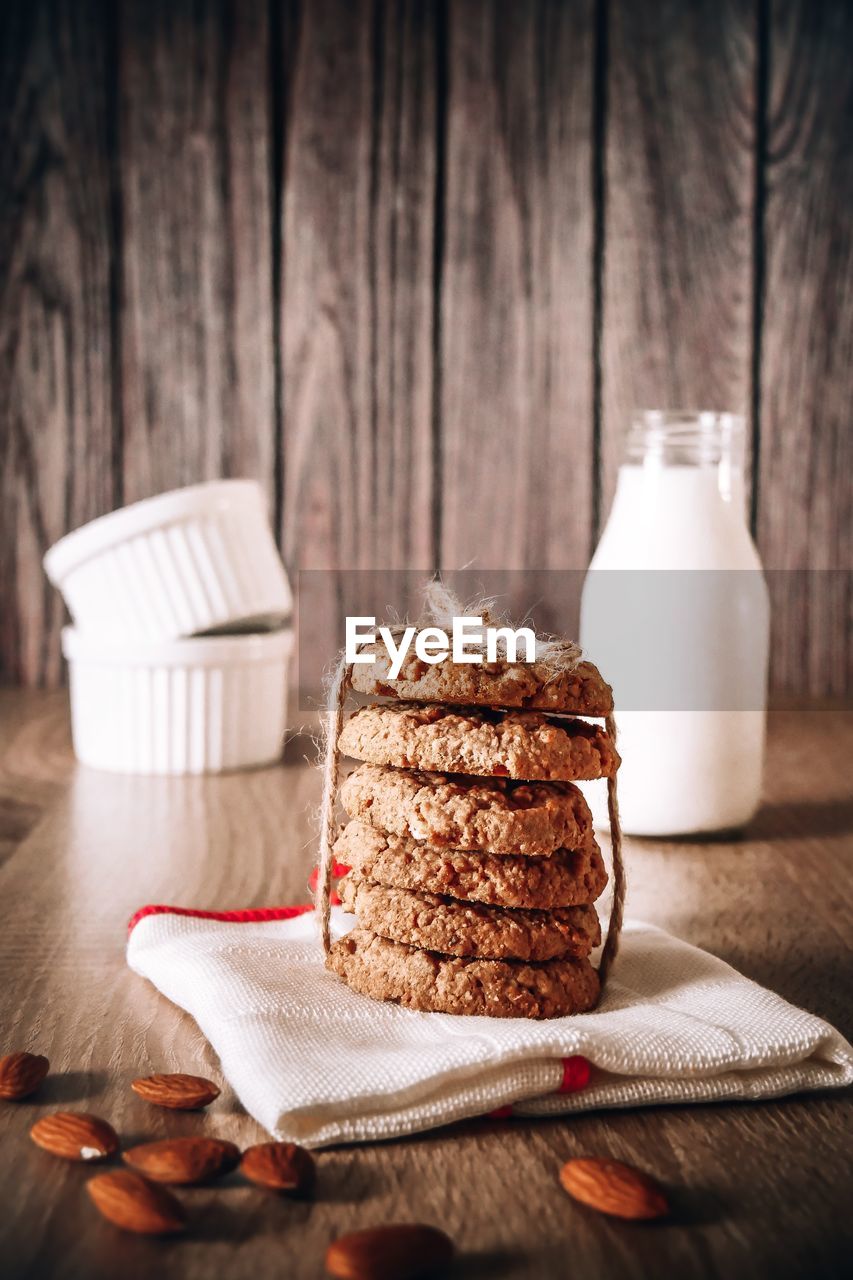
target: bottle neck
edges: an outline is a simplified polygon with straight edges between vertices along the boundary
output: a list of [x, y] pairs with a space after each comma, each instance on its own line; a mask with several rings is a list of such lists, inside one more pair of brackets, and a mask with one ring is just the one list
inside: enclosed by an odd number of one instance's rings
[[[745, 518], [745, 426], [743, 417], [733, 414], [710, 412], [686, 413], [655, 411], [645, 411], [635, 415], [626, 437], [624, 463], [627, 468], [643, 467], [650, 478], [663, 470], [675, 470], [683, 476], [692, 471], [704, 473], [706, 479], [713, 475], [720, 498]], [[696, 484], [705, 486], [697, 479]]]

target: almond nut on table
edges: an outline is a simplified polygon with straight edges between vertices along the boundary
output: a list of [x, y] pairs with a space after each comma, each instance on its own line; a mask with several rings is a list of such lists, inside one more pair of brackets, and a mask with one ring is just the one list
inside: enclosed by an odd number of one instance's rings
[[620, 1161], [598, 1158], [576, 1158], [567, 1162], [560, 1171], [560, 1183], [572, 1198], [600, 1212], [625, 1219], [642, 1220], [656, 1219], [668, 1215], [669, 1207], [664, 1191], [651, 1177]]
[[152, 1184], [138, 1174], [127, 1170], [118, 1170], [96, 1176], [87, 1182], [87, 1192], [102, 1215], [121, 1229], [142, 1234], [174, 1234], [184, 1230], [187, 1219], [185, 1210], [175, 1196], [163, 1187]]
[[49, 1060], [44, 1056], [21, 1051], [16, 1051], [0, 1057], [0, 1099], [17, 1100], [27, 1097], [35, 1091], [45, 1078], [49, 1070]]
[[339, 1280], [417, 1280], [437, 1272], [452, 1261], [455, 1246], [447, 1235], [435, 1228], [419, 1224], [395, 1224], [355, 1232], [338, 1238], [329, 1245], [325, 1261], [327, 1273]]
[[270, 1142], [252, 1146], [245, 1151], [240, 1162], [240, 1171], [246, 1178], [259, 1185], [298, 1197], [309, 1197], [313, 1191], [315, 1180], [315, 1164], [313, 1158], [307, 1150], [295, 1144], [283, 1142]]
[[135, 1079], [130, 1086], [138, 1095], [152, 1104], [172, 1109], [193, 1110], [202, 1108], [219, 1096], [220, 1090], [218, 1086], [206, 1078], [180, 1073], [168, 1073]]
[[39, 1146], [51, 1154], [64, 1159], [86, 1161], [95, 1161], [107, 1158], [119, 1149], [119, 1140], [115, 1130], [107, 1122], [92, 1114], [79, 1112], [57, 1112], [41, 1117], [30, 1130], [31, 1139]]
[[135, 1146], [123, 1153], [123, 1160], [135, 1170], [154, 1182], [175, 1185], [189, 1185], [207, 1182], [226, 1174], [236, 1167], [240, 1160], [240, 1149], [232, 1142], [203, 1136], [190, 1136], [156, 1141]]

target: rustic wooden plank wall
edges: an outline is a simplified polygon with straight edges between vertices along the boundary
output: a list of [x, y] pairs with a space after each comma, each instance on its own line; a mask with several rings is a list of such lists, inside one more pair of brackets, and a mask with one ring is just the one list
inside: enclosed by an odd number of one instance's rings
[[117, 272], [113, 247], [115, 230], [115, 84], [109, 56], [114, 37], [100, 0], [81, 0], [81, 4], [51, 8], [26, 2], [0, 7], [0, 104], [4, 133], [0, 158], [0, 528], [0, 670], [15, 680], [54, 683], [61, 677], [58, 639], [63, 607], [43, 576], [40, 563], [45, 548], [70, 528], [122, 501], [118, 478], [120, 413], [116, 342]]
[[[285, 10], [281, 55], [287, 99], [281, 136], [283, 286], [279, 302], [283, 361], [283, 506], [279, 519], [287, 566], [308, 569], [424, 568], [433, 562], [435, 371], [433, 273], [436, 200], [436, 9], [422, 0], [398, 4], [292, 5]], [[318, 638], [313, 672], [299, 672], [303, 683], [315, 685], [337, 646], [327, 638], [342, 635], [342, 614], [362, 612], [356, 583], [346, 574], [330, 576], [311, 597], [310, 626]]]
[[775, 614], [786, 622], [777, 629], [776, 680], [781, 687], [795, 688], [799, 683], [837, 696], [850, 687], [853, 598], [850, 569], [853, 565], [853, 242], [850, 229], [853, 206], [853, 5], [791, 0], [773, 9], [767, 36], [766, 134], [762, 141], [761, 320], [756, 407], [759, 456], [754, 506], [759, 545], [768, 564], [790, 571], [770, 576]]
[[611, 499], [625, 425], [636, 406], [723, 406], [746, 415], [749, 409], [753, 273], [751, 267], [755, 141], [756, 13], [752, 0], [698, 0], [686, 5], [675, 0], [612, 0], [608, 27], [606, 125], [606, 189], [603, 294], [601, 449], [604, 515]]
[[[778, 689], [834, 696], [849, 690], [853, 494], [850, 407], [853, 397], [853, 156], [852, 8], [839, 0], [411, 0], [81, 0], [9, 0], [0, 11], [0, 98], [9, 144], [0, 149], [0, 672], [11, 681], [56, 683], [62, 610], [39, 569], [42, 550], [64, 531], [121, 503], [201, 478], [250, 473], [264, 482], [289, 568], [450, 568], [563, 569], [584, 567], [610, 502], [621, 433], [634, 405], [710, 405], [748, 414], [755, 470], [751, 518], [770, 575], [775, 607], [774, 683]], [[343, 573], [330, 574], [319, 616], [335, 634], [352, 588]]]
[[260, 476], [272, 498], [275, 443], [270, 149], [272, 136], [267, 85], [269, 63], [267, 13], [262, 5], [223, 0], [199, 5], [191, 0], [122, 0], [117, 24], [117, 196], [121, 210], [117, 246], [121, 284], [120, 316], [121, 471], [123, 500], [127, 503], [171, 487], [228, 474]]
[[594, 4], [589, 0], [569, 5], [548, 0], [524, 5], [478, 1], [449, 7], [446, 165], [441, 272], [441, 531], [439, 563], [450, 566], [468, 563], [506, 569], [578, 567], [588, 559], [592, 510], [593, 340], [593, 149]]

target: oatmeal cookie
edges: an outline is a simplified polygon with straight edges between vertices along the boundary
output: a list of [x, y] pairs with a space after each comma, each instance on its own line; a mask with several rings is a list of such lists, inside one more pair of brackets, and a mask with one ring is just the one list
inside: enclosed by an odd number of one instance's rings
[[377, 640], [376, 659], [372, 664], [357, 664], [353, 666], [352, 685], [358, 691], [376, 696], [437, 703], [533, 709], [603, 718], [613, 710], [612, 690], [592, 663], [582, 662], [572, 671], [555, 673], [543, 663], [509, 662], [505, 659], [481, 663], [454, 663], [449, 657], [436, 664], [425, 663], [412, 651], [406, 655], [398, 677], [392, 680], [388, 674], [391, 660], [385, 647]]
[[535, 910], [549, 910], [593, 902], [602, 894], [608, 880], [600, 850], [591, 836], [584, 847], [574, 851], [562, 849], [547, 856], [511, 855], [438, 848], [384, 832], [361, 821], [350, 821], [342, 831], [334, 846], [334, 858], [352, 869], [356, 876], [393, 888], [448, 896], [457, 899], [504, 907]]
[[357, 915], [359, 924], [384, 938], [449, 955], [495, 959], [543, 961], [569, 956], [588, 956], [601, 939], [598, 917], [594, 906], [588, 905], [546, 911], [509, 909], [456, 900], [450, 897], [391, 888], [350, 875], [341, 880], [340, 891], [343, 907]]
[[343, 804], [350, 817], [363, 819], [382, 830], [433, 845], [464, 849], [480, 849], [516, 855], [544, 855], [560, 848], [577, 848], [585, 845], [593, 827], [590, 811], [580, 790], [569, 783], [523, 783], [500, 779], [481, 779], [363, 764], [346, 779], [340, 792]]
[[445, 1013], [502, 1017], [548, 1018], [587, 1011], [595, 1005], [599, 992], [598, 974], [587, 959], [571, 957], [539, 963], [447, 956], [384, 939], [359, 926], [334, 943], [325, 963], [354, 990], [379, 1001], [394, 1001], [412, 1009]]
[[371, 704], [358, 709], [345, 724], [339, 739], [340, 750], [354, 757], [376, 764], [412, 769], [444, 771], [479, 776], [499, 776], [523, 780], [588, 780], [611, 776], [621, 763], [613, 743], [601, 727], [580, 720], [552, 718], [538, 711], [497, 711], [486, 708], [452, 708], [434, 703]]

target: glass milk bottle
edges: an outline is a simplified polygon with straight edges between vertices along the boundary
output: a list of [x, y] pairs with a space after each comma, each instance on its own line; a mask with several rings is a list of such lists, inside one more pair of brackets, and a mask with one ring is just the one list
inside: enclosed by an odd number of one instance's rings
[[[746, 524], [744, 473], [745, 432], [743, 418], [732, 414], [647, 412], [637, 414], [629, 431], [611, 512], [585, 580], [581, 608], [581, 645], [613, 685], [622, 765], [619, 774], [620, 815], [625, 832], [660, 837], [741, 828], [754, 815], [760, 800], [764, 751], [770, 606], [759, 558]], [[593, 784], [585, 788], [598, 821], [606, 820], [604, 789]]]

